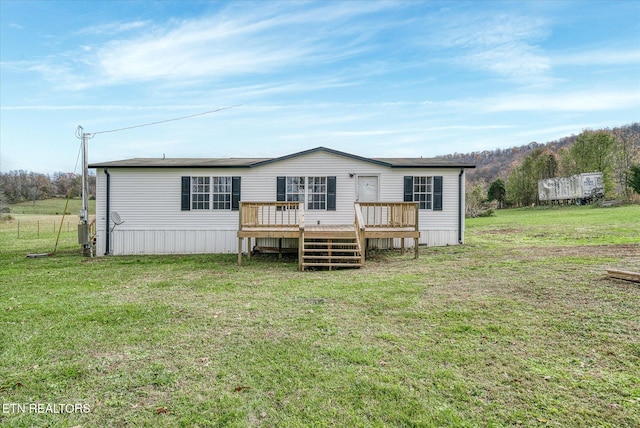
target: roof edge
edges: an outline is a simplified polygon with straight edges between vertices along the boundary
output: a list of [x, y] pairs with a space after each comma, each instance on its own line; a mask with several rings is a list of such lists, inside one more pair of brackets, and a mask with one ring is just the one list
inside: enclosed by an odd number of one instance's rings
[[392, 165], [387, 162], [371, 158], [368, 158], [353, 154], [336, 150], [321, 146], [315, 148], [302, 151], [279, 157], [265, 160], [250, 165], [250, 167], [255, 167], [278, 162], [314, 153], [319, 152], [324, 152], [365, 162], [391, 167]]
[[449, 165], [427, 164], [421, 165], [390, 165], [391, 168], [398, 169], [422, 168], [427, 168], [456, 169], [475, 169], [477, 165], [467, 164], [453, 164]]
[[135, 158], [112, 161], [90, 163], [88, 167], [94, 169], [100, 168], [177, 169], [189, 168], [194, 169], [242, 169], [258, 167], [315, 153], [321, 152], [388, 168], [408, 169], [412, 168], [475, 169], [477, 165], [462, 163], [455, 163], [435, 158], [397, 158], [379, 157], [369, 158], [325, 147], [321, 146], [274, 158], [189, 158]]

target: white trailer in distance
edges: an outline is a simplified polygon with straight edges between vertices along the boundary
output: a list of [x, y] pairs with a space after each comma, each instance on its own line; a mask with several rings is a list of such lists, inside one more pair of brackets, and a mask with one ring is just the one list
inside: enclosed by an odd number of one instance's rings
[[587, 204], [595, 200], [604, 196], [604, 189], [602, 173], [600, 172], [586, 173], [578, 174], [568, 177], [562, 177], [543, 179], [538, 181], [538, 196], [539, 202], [544, 202], [553, 204], [558, 203], [574, 203], [578, 205]]

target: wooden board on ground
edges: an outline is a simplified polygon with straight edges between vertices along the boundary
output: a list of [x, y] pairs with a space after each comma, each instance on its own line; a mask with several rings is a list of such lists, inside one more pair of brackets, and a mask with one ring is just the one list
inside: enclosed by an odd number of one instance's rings
[[609, 277], [619, 279], [636, 282], [640, 283], [640, 273], [628, 271], [613, 269], [607, 269], [607, 273]]
[[32, 253], [25, 256], [28, 258], [39, 258], [53, 256], [53, 253]]

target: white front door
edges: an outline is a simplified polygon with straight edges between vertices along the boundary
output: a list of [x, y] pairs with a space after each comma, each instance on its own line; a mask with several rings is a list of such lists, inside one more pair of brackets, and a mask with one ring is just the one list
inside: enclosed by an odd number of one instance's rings
[[378, 176], [358, 176], [357, 202], [377, 202], [379, 198], [378, 182], [379, 178]]

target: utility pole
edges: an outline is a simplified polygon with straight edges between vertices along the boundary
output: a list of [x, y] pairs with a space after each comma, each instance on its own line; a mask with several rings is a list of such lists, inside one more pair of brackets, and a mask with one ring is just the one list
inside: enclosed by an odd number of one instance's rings
[[[204, 112], [181, 117], [122, 128], [90, 133], [84, 132], [83, 126], [78, 126], [76, 133], [76, 137], [81, 140], [82, 160], [83, 164], [82, 173], [82, 209], [79, 214], [80, 220], [78, 227], [78, 243], [82, 245], [82, 252], [84, 256], [92, 257], [94, 248], [90, 235], [89, 208], [89, 198], [88, 151], [88, 140], [99, 134], [115, 132], [154, 125], [181, 120], [213, 113], [237, 107], [237, 105], [220, 108]], [[109, 236], [109, 228], [110, 224], [106, 224], [107, 236]], [[117, 223], [113, 222], [117, 225], [123, 222]]]
[[82, 151], [82, 208], [79, 214], [80, 222], [78, 226], [78, 243], [82, 245], [82, 255], [89, 257], [93, 256], [93, 246], [90, 241], [89, 230], [89, 196], [88, 191], [89, 187], [88, 182], [88, 139], [93, 137], [93, 135], [85, 132], [82, 126], [78, 126], [75, 136], [81, 139]]

